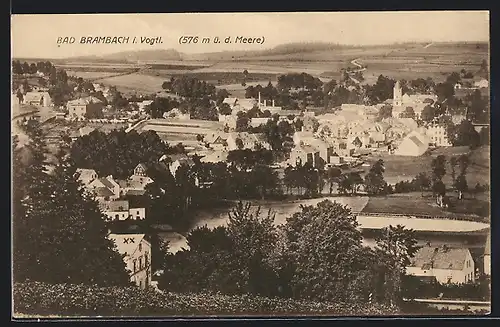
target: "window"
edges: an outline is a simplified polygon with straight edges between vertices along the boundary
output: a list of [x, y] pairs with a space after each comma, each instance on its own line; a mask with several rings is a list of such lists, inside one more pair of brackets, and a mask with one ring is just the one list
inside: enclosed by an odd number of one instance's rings
[[139, 251], [142, 251], [142, 243], [140, 243], [139, 246]]
[[148, 256], [149, 254], [146, 250], [145, 257], [145, 266], [148, 267], [149, 260]]
[[120, 219], [119, 218], [119, 214], [116, 214], [115, 217], [116, 220]]
[[139, 257], [139, 269], [142, 269], [142, 257]]
[[133, 272], [136, 272], [137, 270], [136, 264], [136, 260], [134, 260], [133, 263]]
[[137, 211], [137, 215], [140, 215], [140, 211], [138, 209]]

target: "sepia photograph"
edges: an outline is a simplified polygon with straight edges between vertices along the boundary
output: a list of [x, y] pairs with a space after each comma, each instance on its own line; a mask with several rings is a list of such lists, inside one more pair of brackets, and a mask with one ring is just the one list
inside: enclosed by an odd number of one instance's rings
[[486, 316], [491, 313], [490, 80], [490, 17], [488, 11], [355, 11], [341, 12], [94, 14], [11, 14], [11, 174], [12, 318], [124, 318], [325, 317]]

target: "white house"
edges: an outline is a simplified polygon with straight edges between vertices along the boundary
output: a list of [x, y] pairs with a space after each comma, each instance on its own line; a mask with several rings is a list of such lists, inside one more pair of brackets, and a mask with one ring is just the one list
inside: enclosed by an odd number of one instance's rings
[[452, 145], [449, 141], [446, 129], [444, 126], [440, 125], [432, 125], [426, 128], [426, 135], [429, 139], [431, 143], [433, 143], [437, 146], [452, 146]]
[[487, 239], [483, 258], [484, 272], [487, 275], [491, 275], [491, 233], [489, 233]]
[[141, 220], [145, 219], [145, 208], [129, 208], [129, 201], [123, 200], [117, 200], [115, 201], [106, 201], [100, 202], [100, 208], [102, 212], [106, 215], [109, 221], [120, 221], [130, 219], [137, 220]]
[[476, 81], [474, 83], [474, 87], [479, 88], [487, 88], [489, 87], [489, 83], [488, 80], [484, 79], [480, 79], [482, 80]]
[[428, 150], [429, 144], [428, 139], [423, 135], [415, 131], [407, 135], [398, 146], [395, 152], [396, 155], [405, 156], [420, 156], [424, 154]]
[[77, 169], [77, 173], [79, 174], [78, 179], [82, 184], [87, 185], [98, 178], [98, 176], [97, 172], [93, 169]]
[[248, 149], [255, 150], [258, 145], [259, 145], [263, 148], [267, 149], [271, 149], [271, 147], [267, 141], [262, 133], [254, 133], [242, 132], [238, 133], [229, 133], [227, 140], [226, 140], [228, 147], [227, 146], [228, 151], [239, 150], [241, 145], [243, 149]]
[[23, 103], [36, 106], [40, 106], [47, 107], [52, 105], [52, 101], [50, 96], [48, 92], [28, 92], [24, 95], [23, 99]]
[[124, 256], [124, 261], [130, 274], [130, 280], [142, 289], [149, 287], [151, 283], [151, 244], [145, 238], [145, 234], [109, 234], [107, 237], [115, 242], [118, 252]]
[[469, 249], [465, 248], [450, 248], [446, 246], [438, 247], [432, 247], [428, 246], [419, 249], [413, 258], [410, 265], [406, 269], [407, 274], [419, 277], [432, 276], [440, 283], [462, 283], [473, 282], [475, 279], [475, 264]]
[[113, 176], [110, 175], [104, 178], [99, 178], [94, 180], [87, 185], [88, 189], [94, 192], [97, 198], [102, 200], [111, 199], [111, 200], [120, 198], [121, 191], [120, 186], [117, 181], [114, 180]]

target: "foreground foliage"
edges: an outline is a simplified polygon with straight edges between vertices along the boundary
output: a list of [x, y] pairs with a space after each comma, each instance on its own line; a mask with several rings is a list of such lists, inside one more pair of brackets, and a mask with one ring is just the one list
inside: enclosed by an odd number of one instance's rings
[[396, 309], [380, 305], [357, 305], [341, 303], [323, 303], [269, 298], [245, 295], [237, 296], [231, 296], [214, 293], [183, 294], [173, 293], [161, 293], [151, 289], [143, 290], [133, 287], [103, 287], [67, 284], [51, 284], [35, 282], [14, 283], [14, 310], [15, 314], [40, 315], [60, 315], [64, 316], [83, 315], [119, 316], [148, 315], [255, 315], [338, 315], [346, 316], [357, 315], [394, 315], [398, 313]]

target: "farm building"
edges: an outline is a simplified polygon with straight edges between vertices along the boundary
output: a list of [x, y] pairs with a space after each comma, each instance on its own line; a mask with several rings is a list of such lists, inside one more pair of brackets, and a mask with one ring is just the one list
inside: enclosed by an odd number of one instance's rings
[[260, 146], [265, 149], [271, 149], [270, 145], [266, 140], [264, 135], [261, 133], [255, 133], [241, 132], [239, 133], [230, 133], [226, 141], [228, 145], [228, 150], [231, 151], [241, 149], [256, 149], [257, 146]]
[[426, 135], [429, 139], [431, 143], [433, 143], [437, 146], [452, 146], [448, 139], [447, 132], [445, 127], [441, 125], [432, 125], [426, 128]]
[[407, 274], [419, 277], [435, 277], [439, 283], [466, 283], [475, 280], [475, 264], [470, 251], [466, 248], [451, 248], [445, 245], [441, 247], [434, 247], [428, 246], [420, 248], [413, 258], [410, 264], [406, 269]]
[[46, 107], [52, 105], [51, 97], [50, 96], [48, 92], [28, 92], [24, 95], [23, 99], [23, 103], [26, 104], [41, 107], [41, 106]]
[[421, 134], [417, 132], [412, 132], [406, 136], [398, 146], [395, 152], [396, 155], [407, 156], [420, 156], [427, 152], [429, 145], [427, 138]]
[[200, 160], [201, 162], [208, 163], [215, 163], [224, 162], [227, 160], [228, 152], [222, 150], [218, 150], [207, 154], [202, 158]]
[[303, 165], [307, 163], [315, 167], [319, 165], [321, 161], [320, 152], [314, 147], [307, 145], [299, 145], [301, 146], [294, 147], [290, 153], [290, 157], [288, 162], [292, 165]]
[[104, 106], [101, 100], [93, 96], [89, 96], [85, 97], [70, 101], [69, 100], [67, 104], [68, 114], [68, 118], [73, 119], [82, 120], [94, 118], [102, 118], [103, 114], [102, 110]]
[[145, 208], [130, 208], [129, 201], [125, 200], [116, 200], [114, 201], [101, 201], [99, 204], [100, 209], [107, 218], [108, 221], [114, 221], [125, 220], [130, 219], [141, 220], [145, 219]]

